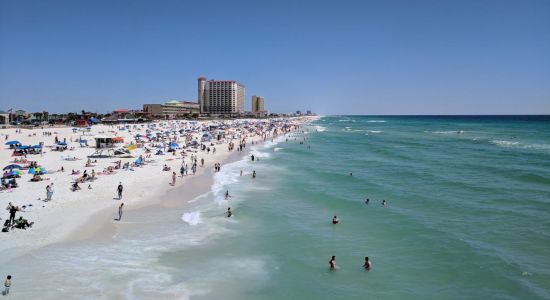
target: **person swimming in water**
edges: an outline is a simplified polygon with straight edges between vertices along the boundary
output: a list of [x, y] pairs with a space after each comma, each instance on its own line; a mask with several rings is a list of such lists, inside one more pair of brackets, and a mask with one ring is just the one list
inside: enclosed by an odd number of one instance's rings
[[230, 197], [229, 192], [230, 191], [226, 190], [225, 197], [226, 200], [230, 198], [231, 196]]
[[382, 200], [382, 206], [387, 207], [387, 203], [386, 200]]
[[232, 212], [230, 207], [228, 207], [226, 214], [225, 212], [226, 216], [226, 217], [230, 218], [232, 216]]
[[338, 224], [339, 222], [339, 220], [337, 216], [335, 215], [332, 220], [332, 224]]
[[372, 266], [372, 264], [370, 260], [369, 261], [369, 257], [365, 257], [365, 262], [363, 266], [366, 270], [370, 270]]
[[365, 204], [368, 205], [369, 205], [370, 200], [368, 197], [365, 201]]
[[329, 262], [329, 266], [331, 271], [333, 271], [337, 270], [336, 261], [336, 260], [335, 256], [332, 256], [330, 261]]

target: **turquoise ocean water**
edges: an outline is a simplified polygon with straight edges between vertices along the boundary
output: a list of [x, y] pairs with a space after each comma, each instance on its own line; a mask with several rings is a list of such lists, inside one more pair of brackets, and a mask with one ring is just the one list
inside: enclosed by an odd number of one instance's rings
[[[7, 267], [37, 270], [18, 281], [26, 290], [17, 289], [21, 296], [122, 299], [186, 299], [550, 299], [550, 117], [369, 117], [333, 116], [323, 118], [304, 128], [308, 132], [249, 147], [259, 160], [253, 162], [248, 158], [226, 165], [215, 175], [212, 190], [181, 209], [138, 210], [127, 218], [146, 224], [107, 241], [46, 248], [29, 258], [9, 262]], [[340, 270], [328, 271], [328, 261], [334, 254]], [[366, 255], [372, 260], [373, 269], [367, 272], [361, 268]], [[235, 212], [231, 220], [222, 216], [228, 206]], [[335, 226], [329, 221], [336, 214], [342, 222]], [[233, 197], [228, 202], [222, 197], [227, 189]], [[251, 179], [251, 170], [256, 170], [258, 177]], [[383, 199], [388, 200], [387, 208], [380, 205]]]

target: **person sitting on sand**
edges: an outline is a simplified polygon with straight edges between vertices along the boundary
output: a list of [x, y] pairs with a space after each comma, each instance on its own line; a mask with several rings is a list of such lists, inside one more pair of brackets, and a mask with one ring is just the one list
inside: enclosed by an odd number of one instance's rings
[[78, 181], [75, 181], [72, 186], [72, 190], [73, 192], [81, 189], [78, 184]]
[[37, 174], [34, 174], [30, 181], [32, 182], [36, 182], [44, 180]]
[[19, 219], [15, 220], [15, 228], [21, 229], [25, 229], [29, 227], [30, 228], [35, 223], [33, 222], [29, 223], [28, 221], [21, 216], [20, 215]]

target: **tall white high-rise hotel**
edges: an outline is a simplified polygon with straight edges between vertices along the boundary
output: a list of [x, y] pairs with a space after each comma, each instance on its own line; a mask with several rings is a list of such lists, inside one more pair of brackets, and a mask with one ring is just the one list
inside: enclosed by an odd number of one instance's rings
[[204, 77], [200, 77], [198, 80], [198, 101], [201, 113], [206, 114], [237, 114], [244, 113], [245, 91], [245, 86], [233, 80], [208, 80]]

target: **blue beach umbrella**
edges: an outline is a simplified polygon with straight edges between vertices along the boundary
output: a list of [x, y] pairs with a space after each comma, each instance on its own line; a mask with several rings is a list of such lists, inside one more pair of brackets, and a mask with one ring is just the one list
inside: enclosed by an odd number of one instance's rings
[[22, 150], [32, 148], [30, 146], [26, 145], [24, 146], [20, 146], [15, 149], [17, 149]]
[[6, 145], [13, 145], [20, 144], [20, 142], [15, 140], [13, 141], [9, 141], [4, 144]]
[[22, 167], [20, 165], [12, 164], [10, 165], [9, 165], [3, 168], [3, 170], [10, 170], [10, 171], [14, 169], [21, 169]]
[[42, 148], [42, 146], [40, 145], [36, 145], [32, 146], [32, 148]]
[[65, 142], [58, 142], [58, 145], [67, 145], [67, 143]]

